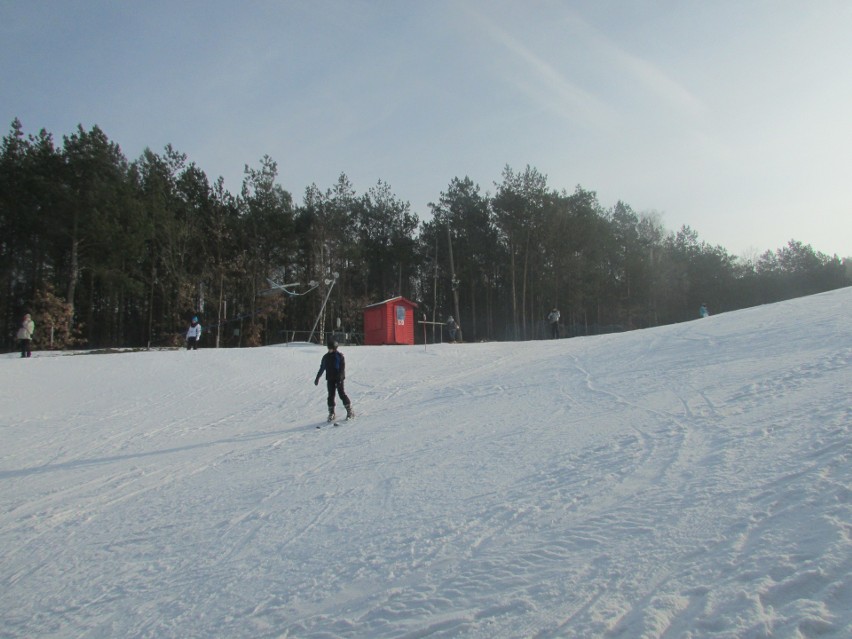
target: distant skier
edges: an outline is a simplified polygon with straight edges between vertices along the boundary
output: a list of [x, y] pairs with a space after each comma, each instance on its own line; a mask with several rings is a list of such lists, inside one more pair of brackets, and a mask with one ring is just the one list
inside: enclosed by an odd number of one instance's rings
[[342, 353], [338, 351], [338, 344], [333, 338], [329, 338], [327, 345], [328, 351], [322, 358], [320, 367], [315, 379], [315, 385], [319, 384], [320, 377], [325, 371], [328, 394], [328, 422], [336, 420], [335, 407], [335, 394], [339, 395], [347, 412], [346, 419], [351, 419], [355, 417], [351, 402], [344, 389], [345, 371], [345, 359]]
[[452, 316], [449, 316], [446, 324], [449, 338], [449, 342], [454, 343], [456, 340], [458, 328], [458, 325]]
[[707, 307], [706, 303], [702, 303], [700, 307], [699, 312], [701, 318], [705, 318], [709, 316], [709, 311]]
[[555, 306], [550, 313], [547, 318], [551, 328], [551, 339], [559, 339], [559, 328], [560, 312]]
[[202, 332], [202, 327], [197, 316], [194, 316], [188, 329], [186, 336], [187, 350], [197, 350]]
[[19, 342], [19, 347], [21, 354], [21, 358], [27, 358], [31, 357], [31, 347], [35, 326], [30, 314], [28, 313], [24, 315], [21, 326], [17, 333], [17, 338]]

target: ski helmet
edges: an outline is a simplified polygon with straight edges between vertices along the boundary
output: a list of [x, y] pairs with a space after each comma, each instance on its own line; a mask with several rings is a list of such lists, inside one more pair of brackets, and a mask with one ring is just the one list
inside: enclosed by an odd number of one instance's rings
[[333, 350], [337, 348], [338, 347], [338, 343], [337, 342], [333, 337], [329, 337], [327, 341], [327, 345], [328, 349]]

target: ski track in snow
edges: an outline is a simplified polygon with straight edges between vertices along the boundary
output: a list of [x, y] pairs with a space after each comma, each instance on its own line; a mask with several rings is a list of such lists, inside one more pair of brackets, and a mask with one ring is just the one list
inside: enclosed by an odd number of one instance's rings
[[394, 347], [347, 347], [347, 387], [359, 417], [336, 428], [321, 428], [326, 391], [312, 383], [323, 349], [311, 346], [50, 357], [38, 352], [32, 360], [0, 359], [0, 567], [0, 638], [59, 637], [537, 638], [852, 637], [852, 407], [849, 399], [852, 386], [852, 288], [667, 327], [599, 337], [542, 342]]

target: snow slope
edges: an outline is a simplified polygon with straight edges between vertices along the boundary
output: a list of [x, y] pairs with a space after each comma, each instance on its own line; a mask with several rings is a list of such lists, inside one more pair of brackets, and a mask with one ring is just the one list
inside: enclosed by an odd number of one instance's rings
[[852, 327], [852, 288], [647, 331], [551, 342], [347, 348], [348, 388], [360, 417], [338, 428], [315, 429], [324, 417], [324, 388], [312, 384], [323, 349], [311, 345], [237, 350], [177, 351], [0, 359], [0, 638], [185, 638], [651, 637], [852, 637]]

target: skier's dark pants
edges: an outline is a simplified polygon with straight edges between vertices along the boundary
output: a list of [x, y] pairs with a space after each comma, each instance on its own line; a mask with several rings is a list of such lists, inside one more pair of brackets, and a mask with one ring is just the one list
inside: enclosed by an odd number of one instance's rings
[[198, 346], [198, 339], [195, 337], [190, 337], [188, 338], [187, 339], [187, 350], [197, 350]]
[[554, 340], [559, 338], [559, 324], [555, 322], [551, 324], [551, 336]]
[[328, 407], [330, 413], [334, 411], [335, 403], [335, 393], [337, 393], [342, 401], [345, 407], [349, 407], [351, 403], [350, 400], [346, 394], [344, 388], [344, 380], [327, 380], [328, 398]]
[[31, 340], [27, 339], [19, 339], [19, 345], [21, 353], [21, 358], [31, 357]]

